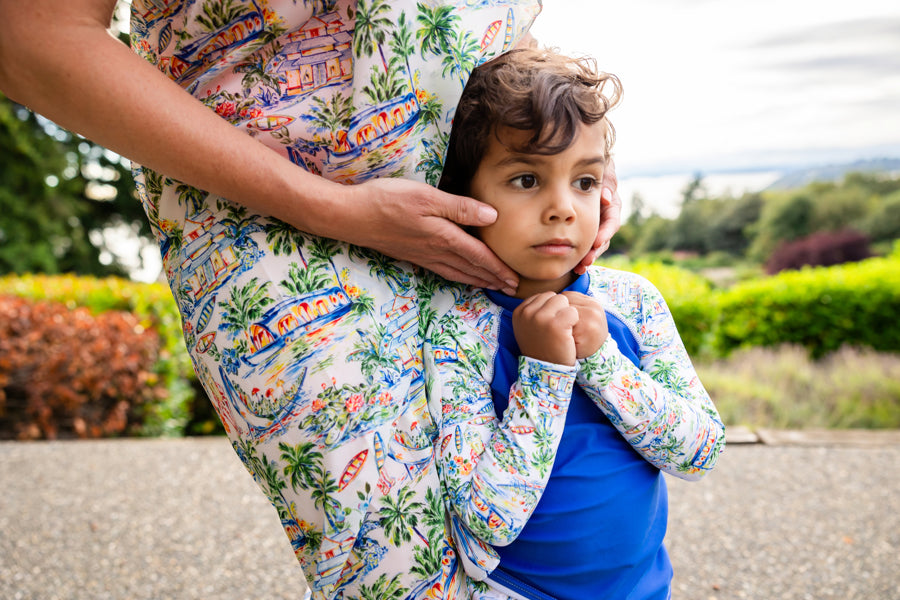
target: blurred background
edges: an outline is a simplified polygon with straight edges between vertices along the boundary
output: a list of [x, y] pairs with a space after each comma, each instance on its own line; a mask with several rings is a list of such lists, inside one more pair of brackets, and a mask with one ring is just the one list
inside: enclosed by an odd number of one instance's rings
[[[624, 101], [611, 116], [617, 131], [616, 164], [624, 206], [623, 225], [601, 263], [642, 273], [662, 289], [703, 379], [727, 423], [759, 427], [900, 427], [900, 96], [900, 3], [883, 0], [857, 0], [853, 2], [668, 0], [592, 3], [559, 0], [547, 3], [532, 32], [541, 44], [596, 57], [601, 69], [617, 74], [625, 87]], [[179, 317], [166, 285], [161, 283], [159, 254], [136, 198], [128, 161], [0, 96], [0, 439], [221, 433], [220, 427], [194, 377], [180, 335]], [[120, 5], [113, 31], [127, 42], [127, 2]]]

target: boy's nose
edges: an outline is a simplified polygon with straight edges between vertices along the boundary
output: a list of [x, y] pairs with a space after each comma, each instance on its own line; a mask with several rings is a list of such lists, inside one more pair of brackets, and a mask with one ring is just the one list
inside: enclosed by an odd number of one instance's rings
[[545, 221], [557, 221], [570, 222], [574, 220], [576, 215], [574, 208], [574, 203], [568, 190], [555, 190], [548, 190], [547, 204], [544, 213]]

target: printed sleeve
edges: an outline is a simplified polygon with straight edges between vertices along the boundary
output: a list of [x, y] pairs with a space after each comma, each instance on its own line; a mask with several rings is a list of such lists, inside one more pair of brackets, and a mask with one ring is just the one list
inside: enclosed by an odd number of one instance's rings
[[511, 386], [508, 406], [501, 421], [495, 413], [488, 374], [488, 357], [481, 343], [465, 344], [463, 340], [454, 350], [434, 345], [430, 336], [426, 343], [426, 371], [432, 379], [429, 383], [429, 407], [440, 427], [435, 449], [440, 474], [450, 509], [474, 536], [492, 545], [507, 545], [516, 538], [537, 504], [548, 480], [564, 425], [575, 377], [575, 368], [519, 357], [518, 381]]
[[578, 383], [635, 450], [660, 470], [685, 480], [698, 480], [714, 467], [724, 447], [724, 427], [716, 409], [698, 377], [678, 333], [672, 316], [663, 298], [652, 284], [642, 279], [633, 314], [634, 318], [625, 320], [638, 336], [640, 348], [640, 369], [623, 356], [611, 336], [595, 354], [579, 362]]

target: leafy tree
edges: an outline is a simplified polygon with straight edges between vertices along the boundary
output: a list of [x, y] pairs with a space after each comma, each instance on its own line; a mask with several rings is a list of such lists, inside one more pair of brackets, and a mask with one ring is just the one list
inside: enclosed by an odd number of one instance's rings
[[71, 272], [94, 275], [126, 275], [127, 269], [118, 260], [104, 233], [112, 227], [124, 227], [150, 242], [150, 229], [137, 198], [129, 164], [118, 156], [87, 140], [69, 132], [0, 94], [0, 167], [0, 273], [42, 272], [47, 273]]
[[814, 207], [814, 203], [808, 194], [808, 190], [804, 189], [799, 193], [795, 193], [785, 196], [771, 198], [764, 203], [759, 220], [751, 229], [755, 237], [747, 254], [756, 261], [764, 262], [779, 243], [800, 238], [810, 233]]
[[884, 242], [900, 238], [900, 189], [882, 198], [878, 198], [876, 205], [868, 215], [862, 225], [861, 230], [868, 234], [872, 242]]
[[643, 223], [633, 245], [633, 253], [638, 254], [652, 252], [656, 252], [666, 249], [674, 222], [659, 215], [654, 214], [647, 218]]
[[746, 194], [738, 199], [726, 199], [722, 201], [717, 214], [713, 215], [705, 230], [704, 245], [706, 252], [722, 251], [736, 256], [742, 256], [751, 243], [750, 227], [759, 220], [763, 202], [761, 194]]

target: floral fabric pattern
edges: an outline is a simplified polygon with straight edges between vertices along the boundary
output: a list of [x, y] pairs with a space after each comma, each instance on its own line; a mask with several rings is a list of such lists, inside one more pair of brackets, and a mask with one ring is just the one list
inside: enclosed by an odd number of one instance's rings
[[[197, 374], [221, 418], [235, 451], [275, 508], [315, 598], [469, 598], [475, 585], [464, 576], [449, 537], [433, 453], [437, 429], [426, 407], [422, 349], [423, 324], [429, 315], [428, 302], [439, 283], [379, 254], [307, 233], [136, 165], [139, 193], [161, 251], [165, 273], [182, 315], [183, 332]], [[132, 43], [134, 50], [229, 123], [311, 172], [345, 184], [376, 177], [404, 177], [434, 184], [440, 176], [452, 115], [470, 72], [479, 63], [516, 45], [540, 10], [540, 0], [421, 0], [135, 0], [132, 4]]]

